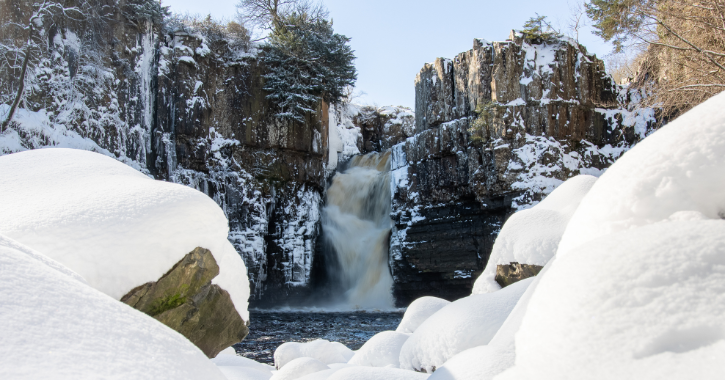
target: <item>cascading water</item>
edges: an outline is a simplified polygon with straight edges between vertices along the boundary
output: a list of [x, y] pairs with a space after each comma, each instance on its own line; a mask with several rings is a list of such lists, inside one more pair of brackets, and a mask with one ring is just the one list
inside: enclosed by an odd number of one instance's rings
[[327, 192], [327, 203], [323, 211], [322, 226], [327, 248], [333, 250], [336, 263], [328, 266], [328, 272], [331, 272], [344, 293], [346, 304], [356, 308], [393, 308], [393, 299], [391, 289], [393, 283], [388, 264], [388, 248], [391, 225], [390, 212], [390, 152], [353, 157], [347, 169], [335, 175]]

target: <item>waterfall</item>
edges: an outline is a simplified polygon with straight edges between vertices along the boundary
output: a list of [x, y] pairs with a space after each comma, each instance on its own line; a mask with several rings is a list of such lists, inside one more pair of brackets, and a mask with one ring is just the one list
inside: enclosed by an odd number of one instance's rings
[[335, 175], [327, 192], [326, 206], [323, 210], [322, 228], [326, 245], [335, 259], [328, 267], [344, 295], [346, 304], [355, 308], [393, 308], [392, 286], [393, 282], [388, 265], [388, 248], [390, 232], [392, 223], [390, 217], [390, 152], [385, 152], [353, 157], [347, 169]]

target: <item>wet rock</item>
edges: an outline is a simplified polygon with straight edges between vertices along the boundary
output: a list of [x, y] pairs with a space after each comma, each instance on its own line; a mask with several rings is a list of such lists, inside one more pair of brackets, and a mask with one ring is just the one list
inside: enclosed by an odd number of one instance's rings
[[497, 265], [495, 280], [502, 288], [527, 278], [535, 276], [543, 269], [543, 266], [526, 264], [522, 264], [515, 262], [505, 265]]
[[203, 248], [198, 247], [183, 258], [156, 282], [150, 282], [133, 289], [122, 297], [121, 301], [153, 317], [183, 335], [203, 351], [210, 358], [215, 357], [220, 351], [242, 340], [249, 332], [247, 324], [240, 316], [236, 310], [227, 291], [214, 284], [210, 281], [219, 274], [219, 268], [211, 252]]

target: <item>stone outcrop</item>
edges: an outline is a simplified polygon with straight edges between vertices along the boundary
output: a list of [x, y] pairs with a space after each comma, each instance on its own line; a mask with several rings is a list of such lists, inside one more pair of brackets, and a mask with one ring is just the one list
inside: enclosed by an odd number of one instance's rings
[[536, 276], [543, 268], [543, 266], [525, 264], [521, 264], [516, 262], [512, 262], [506, 265], [497, 265], [496, 272], [495, 281], [503, 288], [524, 279]]
[[203, 351], [208, 357], [213, 358], [222, 350], [242, 340], [248, 333], [248, 321], [244, 321], [236, 310], [228, 292], [211, 282], [219, 273], [219, 268], [210, 250], [199, 247], [185, 256], [157, 281], [147, 283], [133, 289], [123, 296], [121, 301], [149, 315], [182, 334]]
[[[390, 248], [390, 262], [395, 281], [394, 292], [398, 304], [403, 305], [424, 294], [453, 299], [470, 294], [473, 283], [487, 263], [495, 238], [508, 215], [518, 209], [530, 207], [568, 178], [581, 173], [598, 175], [651, 129], [654, 121], [649, 110], [629, 110], [622, 106], [622, 91], [605, 72], [603, 63], [572, 40], [531, 41], [512, 31], [509, 41], [500, 42], [474, 41], [474, 48], [449, 60], [440, 58], [424, 66], [416, 79], [415, 135], [392, 148], [393, 229]], [[474, 123], [480, 111], [491, 115]]]

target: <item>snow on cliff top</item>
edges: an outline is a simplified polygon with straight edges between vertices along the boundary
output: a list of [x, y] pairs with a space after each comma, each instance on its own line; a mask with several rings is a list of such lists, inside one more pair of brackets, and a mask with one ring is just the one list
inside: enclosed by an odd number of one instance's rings
[[222, 374], [204, 354], [184, 337], [150, 317], [119, 302], [88, 286], [68, 268], [0, 234], [0, 334], [2, 341], [0, 348], [0, 378], [13, 379], [223, 379]]
[[228, 225], [225, 215], [215, 202], [202, 193], [181, 185], [153, 180], [132, 168], [104, 155], [86, 151], [67, 149], [40, 149], [0, 157], [0, 200], [0, 232], [56, 260], [81, 275], [90, 285], [118, 300], [134, 287], [157, 280], [183, 257], [197, 247], [207, 248], [213, 253], [221, 272], [212, 282], [228, 291], [240, 316], [246, 321], [249, 292], [246, 269], [242, 260], [227, 239]]

